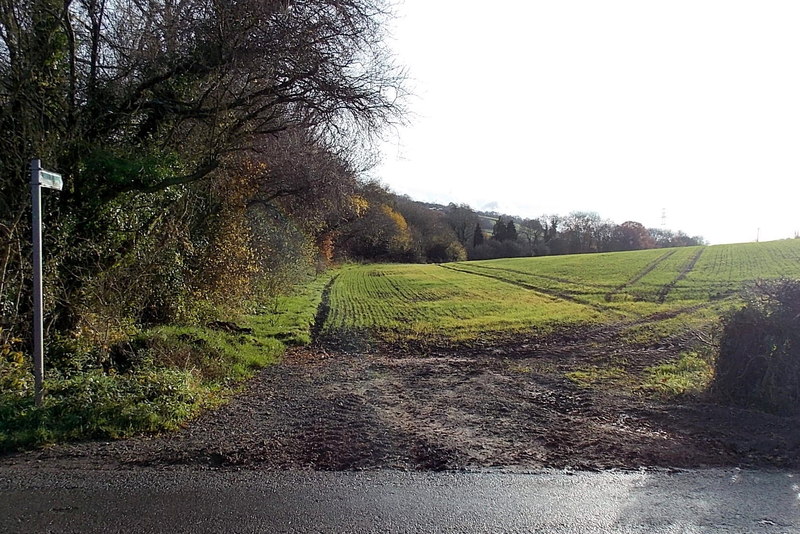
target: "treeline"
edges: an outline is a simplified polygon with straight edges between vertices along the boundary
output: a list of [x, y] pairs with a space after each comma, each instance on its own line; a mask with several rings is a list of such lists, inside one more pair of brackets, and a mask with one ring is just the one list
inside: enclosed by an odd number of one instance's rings
[[383, 126], [403, 120], [404, 71], [395, 65], [383, 39], [389, 12], [384, 0], [270, 0], [151, 2], [128, 0], [37, 0], [3, 3], [0, 7], [0, 234], [0, 349], [23, 348], [30, 340], [31, 298], [29, 161], [34, 158], [66, 178], [63, 192], [44, 192], [45, 302], [48, 351], [86, 347], [97, 366], [107, 361], [114, 345], [144, 327], [175, 322], [203, 323], [284, 291], [292, 282], [332, 258], [337, 231], [375, 208], [360, 194], [360, 175], [373, 164], [373, 140]]
[[[574, 212], [566, 216], [552, 215], [531, 219], [515, 220], [509, 217], [498, 216], [492, 227], [490, 236], [473, 238], [473, 247], [470, 251], [470, 259], [485, 259], [499, 257], [554, 255], [637, 250], [702, 245], [706, 242], [701, 236], [689, 236], [682, 232], [656, 228], [645, 228], [640, 222], [628, 221], [618, 224], [602, 218], [595, 212]], [[449, 211], [462, 210], [469, 212], [468, 207], [449, 207]], [[480, 233], [487, 233], [482, 228]]]
[[365, 183], [359, 189], [359, 197], [364, 208], [357, 219], [343, 226], [336, 234], [335, 259], [418, 263], [458, 261], [467, 259], [467, 250], [454, 231], [449, 219], [444, 212], [433, 210], [422, 203], [394, 194], [378, 183]]
[[595, 213], [576, 212], [566, 216], [550, 215], [532, 219], [516, 219], [495, 213], [480, 213], [465, 205], [438, 206], [414, 201], [406, 197], [396, 195], [375, 183], [361, 188], [361, 195], [369, 208], [358, 220], [342, 228], [338, 241], [337, 254], [343, 258], [380, 261], [421, 262], [439, 262], [508, 257], [536, 256], [634, 250], [700, 245], [705, 243], [703, 238], [663, 229], [647, 229], [640, 223], [629, 221], [619, 224], [603, 219]]

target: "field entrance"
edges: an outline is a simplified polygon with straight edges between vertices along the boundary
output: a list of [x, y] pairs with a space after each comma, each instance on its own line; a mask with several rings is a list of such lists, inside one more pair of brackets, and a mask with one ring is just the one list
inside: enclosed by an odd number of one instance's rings
[[220, 468], [349, 470], [356, 469], [449, 470], [496, 468], [525, 472], [542, 468], [589, 469], [683, 468], [709, 466], [798, 467], [800, 454], [800, 426], [796, 419], [781, 418], [754, 411], [723, 407], [704, 400], [703, 395], [657, 395], [638, 388], [650, 367], [680, 358], [678, 349], [621, 347], [616, 343], [565, 337], [543, 344], [510, 343], [471, 351], [441, 349], [424, 353], [350, 350], [321, 346], [295, 350], [283, 363], [264, 370], [233, 402], [205, 415], [175, 435], [103, 444], [75, 444], [38, 453], [39, 458], [50, 456], [66, 467], [75, 464], [83, 467], [188, 465]]
[[38, 453], [57, 456], [61, 462], [136, 465], [198, 464], [219, 467], [345, 469], [536, 469], [544, 467], [587, 469], [659, 467], [740, 466], [800, 466], [800, 421], [717, 404], [706, 392], [712, 372], [714, 329], [721, 312], [740, 304], [740, 290], [756, 278], [800, 277], [800, 240], [771, 243], [433, 265], [366, 265], [341, 268], [322, 292], [312, 345], [292, 351], [281, 364], [267, 368], [228, 404], [203, 416], [175, 435], [105, 444], [75, 444]]
[[[291, 449], [310, 465], [328, 468], [365, 468], [377, 465], [412, 468], [517, 467], [635, 468], [645, 466], [682, 467], [706, 465], [794, 465], [800, 456], [800, 438], [797, 421], [715, 404], [707, 392], [713, 373], [714, 338], [720, 314], [741, 303], [741, 290], [756, 279], [800, 275], [800, 240], [782, 242], [541, 258], [525, 258], [437, 265], [374, 265], [345, 267], [327, 289], [315, 349], [297, 352], [289, 359], [279, 385], [317, 399], [308, 418], [299, 407], [284, 433], [299, 436]], [[309, 423], [308, 431], [294, 432]]]

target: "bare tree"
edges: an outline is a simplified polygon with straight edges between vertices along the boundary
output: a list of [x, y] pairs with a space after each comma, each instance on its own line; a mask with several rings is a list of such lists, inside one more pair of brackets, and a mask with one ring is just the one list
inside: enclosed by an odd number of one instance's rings
[[452, 203], [447, 207], [446, 214], [446, 218], [448, 223], [454, 231], [459, 242], [465, 247], [473, 238], [475, 225], [478, 223], [478, 214], [466, 204], [457, 205]]

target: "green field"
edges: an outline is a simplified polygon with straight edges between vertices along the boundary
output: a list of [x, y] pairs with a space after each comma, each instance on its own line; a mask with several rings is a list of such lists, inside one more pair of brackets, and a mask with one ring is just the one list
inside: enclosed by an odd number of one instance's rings
[[800, 277], [800, 239], [771, 242], [533, 258], [519, 258], [432, 265], [356, 265], [344, 267], [329, 288], [329, 310], [322, 332], [364, 334], [388, 342], [406, 339], [468, 343], [477, 339], [543, 336], [580, 327], [597, 328], [613, 325], [626, 341], [647, 343], [712, 324], [723, 310], [739, 302], [742, 289], [755, 280], [785, 277]]

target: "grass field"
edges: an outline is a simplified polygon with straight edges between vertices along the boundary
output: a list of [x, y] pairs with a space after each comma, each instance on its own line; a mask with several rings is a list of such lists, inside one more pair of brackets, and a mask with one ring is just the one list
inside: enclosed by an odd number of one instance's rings
[[742, 289], [755, 280], [783, 277], [800, 277], [800, 239], [771, 242], [533, 258], [519, 258], [432, 265], [362, 265], [345, 267], [329, 288], [329, 311], [322, 331], [367, 333], [372, 337], [388, 341], [408, 339], [465, 343], [478, 339], [511, 337], [520, 334], [536, 337], [583, 327], [614, 326], [627, 342], [649, 343], [690, 330], [700, 329], [715, 321], [721, 311], [738, 303]]

